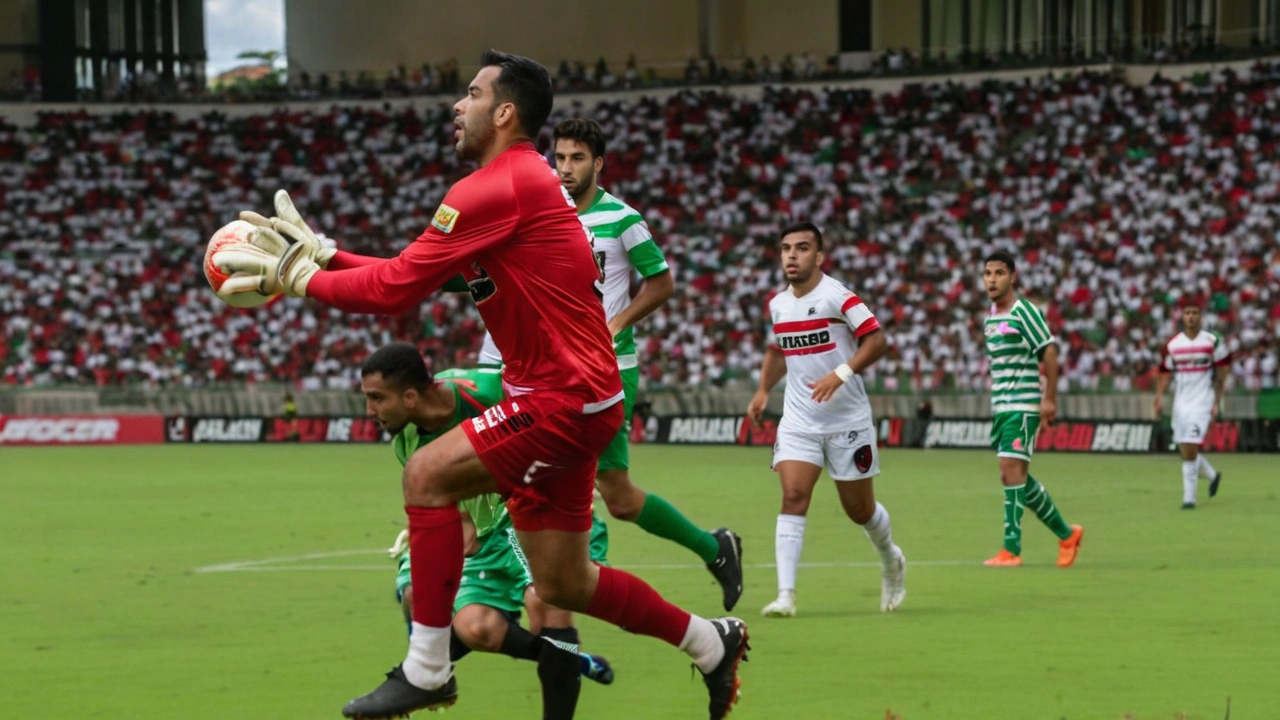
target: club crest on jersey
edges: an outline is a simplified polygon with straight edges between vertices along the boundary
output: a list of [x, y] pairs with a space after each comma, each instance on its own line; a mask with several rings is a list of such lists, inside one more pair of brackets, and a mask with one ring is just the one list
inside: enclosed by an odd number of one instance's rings
[[812, 316], [816, 314], [817, 310], [816, 306], [814, 307], [809, 307], [807, 315]]
[[439, 207], [430, 224], [440, 231], [447, 234], [452, 232], [460, 214], [459, 211], [447, 205], [442, 203]]

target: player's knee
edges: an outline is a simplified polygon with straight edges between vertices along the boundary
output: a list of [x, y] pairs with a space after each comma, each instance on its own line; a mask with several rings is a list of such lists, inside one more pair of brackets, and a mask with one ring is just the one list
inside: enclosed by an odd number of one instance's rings
[[864, 525], [869, 522], [874, 513], [875, 505], [874, 501], [869, 502], [860, 501], [844, 502], [844, 508], [848, 517], [854, 522], [859, 525]]
[[433, 480], [432, 475], [427, 469], [419, 466], [406, 465], [402, 477], [402, 486], [405, 504], [420, 507], [445, 507], [457, 502], [452, 496], [441, 491]]
[[810, 495], [802, 491], [796, 490], [787, 490], [785, 488], [783, 492], [781, 514], [796, 515], [806, 515], [810, 502]]
[[468, 606], [458, 613], [453, 620], [453, 628], [458, 637], [471, 649], [486, 652], [496, 652], [500, 649], [506, 630], [506, 620], [495, 611], [485, 611], [477, 606]]
[[598, 486], [600, 493], [611, 516], [617, 519], [630, 522], [634, 522], [639, 516], [643, 508], [646, 496], [644, 492], [632, 484], [626, 471], [604, 471], [598, 477]]

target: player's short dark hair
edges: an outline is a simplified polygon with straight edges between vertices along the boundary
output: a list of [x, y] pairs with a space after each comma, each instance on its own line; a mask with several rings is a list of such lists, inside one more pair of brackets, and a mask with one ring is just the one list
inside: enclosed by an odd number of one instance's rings
[[803, 232], [809, 232], [813, 234], [817, 245], [817, 249], [821, 251], [824, 245], [824, 240], [821, 230], [812, 222], [805, 221], [791, 224], [783, 228], [779, 236], [779, 241], [789, 235], [794, 233]]
[[593, 158], [603, 157], [606, 149], [606, 139], [603, 129], [595, 120], [588, 118], [568, 118], [558, 123], [554, 128], [553, 141], [565, 139], [579, 142], [587, 146], [591, 153]]
[[1016, 273], [1016, 263], [1014, 257], [1010, 253], [1003, 251], [996, 251], [987, 256], [984, 261], [984, 268], [987, 263], [994, 262], [1000, 262], [1006, 265], [1010, 273]]
[[491, 50], [487, 50], [481, 57], [481, 67], [497, 66], [502, 69], [494, 84], [495, 99], [501, 102], [513, 102], [522, 128], [529, 137], [536, 137], [552, 111], [553, 95], [551, 76], [544, 66], [527, 57]]
[[433, 384], [433, 376], [415, 345], [400, 342], [390, 344], [380, 348], [367, 358], [360, 369], [362, 377], [377, 373], [381, 374], [383, 381], [397, 391], [411, 388], [421, 390], [428, 388]]

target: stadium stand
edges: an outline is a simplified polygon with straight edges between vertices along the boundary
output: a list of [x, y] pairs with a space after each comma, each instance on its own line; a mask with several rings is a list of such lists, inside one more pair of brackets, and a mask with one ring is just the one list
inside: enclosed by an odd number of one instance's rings
[[[680, 92], [667, 99], [611, 100], [558, 112], [591, 113], [612, 136], [602, 184], [643, 211], [677, 274], [677, 294], [640, 332], [649, 387], [750, 383], [760, 361], [764, 303], [780, 282], [773, 245], [777, 228], [791, 217], [813, 218], [833, 241], [828, 270], [863, 294], [889, 333], [893, 350], [869, 380], [878, 388], [981, 388], [985, 382], [979, 318], [986, 308], [976, 275], [981, 256], [993, 248], [1015, 249], [1025, 261], [1022, 283], [1061, 331], [1067, 383], [1080, 390], [1149, 388], [1159, 347], [1175, 330], [1176, 306], [1187, 297], [1207, 303], [1207, 325], [1230, 338], [1238, 385], [1251, 389], [1276, 386], [1280, 341], [1280, 120], [1280, 65], [1258, 63], [1244, 76], [1227, 73], [1133, 87], [1108, 74], [985, 83], [971, 88], [945, 82], [910, 85], [893, 94], [767, 86], [758, 100], [726, 92]], [[227, 309], [209, 292], [199, 269], [207, 237], [242, 208], [266, 209], [275, 188], [289, 188], [309, 221], [352, 251], [389, 256], [422, 231], [448, 185], [467, 171], [452, 158], [448, 105], [389, 112], [375, 104], [233, 117], [215, 113], [188, 120], [153, 111], [122, 114], [45, 113], [31, 126], [0, 125], [0, 384], [201, 385], [216, 381], [294, 380], [303, 388], [351, 388], [358, 364], [371, 349], [393, 339], [413, 339], [442, 366], [471, 364], [483, 325], [468, 298], [438, 294], [400, 318], [349, 316], [295, 299], [252, 312]]]

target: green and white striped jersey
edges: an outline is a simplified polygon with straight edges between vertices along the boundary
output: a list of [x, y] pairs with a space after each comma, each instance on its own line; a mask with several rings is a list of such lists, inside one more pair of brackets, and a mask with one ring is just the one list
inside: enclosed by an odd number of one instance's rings
[[[600, 188], [593, 203], [578, 216], [594, 236], [593, 249], [603, 270], [602, 292], [606, 318], [611, 319], [625, 309], [631, 302], [630, 287], [633, 268], [643, 277], [651, 277], [667, 270], [668, 266], [664, 256], [656, 244], [643, 218], [636, 210], [604, 190]], [[633, 329], [628, 327], [614, 336], [614, 346], [620, 370], [637, 367], [636, 348]]]
[[985, 322], [984, 334], [992, 381], [991, 395], [993, 413], [1012, 412], [1038, 412], [1041, 395], [1039, 360], [1047, 347], [1055, 341], [1042, 312], [1025, 298], [1018, 298], [1008, 312], [1000, 313], [993, 307]]

